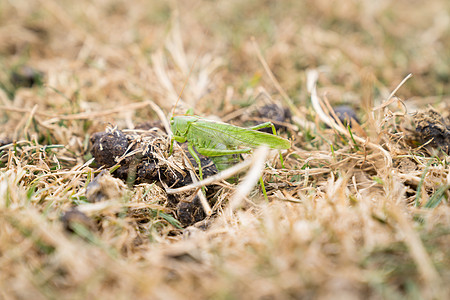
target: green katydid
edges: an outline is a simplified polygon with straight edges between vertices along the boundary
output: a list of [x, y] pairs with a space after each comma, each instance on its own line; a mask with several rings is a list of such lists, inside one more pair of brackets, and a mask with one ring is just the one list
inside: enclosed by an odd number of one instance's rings
[[[197, 116], [187, 116], [173, 116], [170, 121], [171, 130], [173, 134], [170, 149], [170, 153], [172, 153], [174, 140], [181, 143], [188, 142], [188, 150], [197, 163], [199, 170], [199, 176], [201, 180], [203, 179], [202, 170], [199, 158], [195, 150], [200, 154], [208, 157], [215, 163], [218, 170], [221, 171], [227, 167], [227, 162], [232, 159], [232, 155], [248, 153], [254, 148], [264, 145], [268, 146], [269, 148], [281, 150], [290, 148], [290, 141], [276, 135], [276, 131], [272, 123], [268, 122], [249, 128], [244, 128], [225, 123], [213, 121], [201, 118]], [[255, 131], [258, 129], [271, 127], [274, 135], [263, 132]], [[267, 197], [264, 188], [263, 183], [261, 178], [261, 183], [265, 197]], [[237, 148], [240, 146], [246, 148]], [[281, 153], [280, 158], [282, 159]]]
[[[201, 162], [195, 150], [199, 153], [210, 158], [214, 162], [219, 172], [227, 168], [234, 160], [233, 155], [248, 153], [254, 148], [264, 145], [268, 146], [269, 148], [281, 150], [290, 148], [290, 141], [276, 135], [276, 131], [274, 125], [270, 122], [263, 123], [249, 128], [244, 128], [225, 123], [208, 120], [194, 115], [174, 116], [174, 110], [187, 84], [186, 80], [175, 105], [172, 111], [172, 116], [170, 120], [170, 127], [172, 134], [170, 149], [172, 155], [174, 140], [181, 143], [188, 142], [188, 150], [198, 165], [200, 181], [203, 177]], [[260, 128], [272, 128], [273, 135], [264, 132], [256, 131]], [[267, 197], [262, 178], [259, 179], [266, 199]], [[188, 79], [193, 69], [194, 62], [188, 74]], [[284, 163], [280, 152], [280, 159], [282, 164]], [[241, 146], [247, 148], [237, 148]]]

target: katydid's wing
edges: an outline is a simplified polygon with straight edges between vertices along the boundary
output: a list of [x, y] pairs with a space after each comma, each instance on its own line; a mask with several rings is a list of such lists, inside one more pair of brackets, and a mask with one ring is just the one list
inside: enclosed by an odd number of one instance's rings
[[222, 143], [228, 146], [245, 146], [254, 148], [260, 146], [265, 145], [273, 149], [289, 149], [291, 145], [289, 141], [278, 136], [254, 130], [239, 127], [224, 123], [216, 122], [200, 119], [197, 121], [192, 123], [190, 128], [192, 135], [200, 135], [207, 139], [211, 139], [217, 143]]

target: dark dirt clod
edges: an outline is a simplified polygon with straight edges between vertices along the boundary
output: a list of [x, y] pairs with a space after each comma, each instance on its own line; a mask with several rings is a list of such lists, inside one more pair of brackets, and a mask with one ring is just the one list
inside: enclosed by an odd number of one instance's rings
[[[123, 180], [132, 180], [134, 183], [153, 182], [158, 179], [157, 173], [158, 174], [157, 164], [151, 152], [151, 145], [135, 142], [131, 148], [130, 145], [135, 139], [135, 137], [126, 135], [120, 130], [115, 129], [108, 132], [99, 132], [92, 135], [90, 140], [92, 144], [91, 152], [95, 159], [95, 161], [99, 166], [103, 166], [107, 168], [112, 167], [118, 162], [121, 166], [112, 174], [116, 177]], [[118, 161], [127, 151], [132, 151], [136, 149], [141, 149], [142, 151]], [[149, 147], [150, 151], [146, 151]]]
[[414, 122], [416, 126], [416, 132], [418, 135], [419, 140], [423, 143], [426, 143], [430, 141], [429, 145], [433, 147], [442, 149], [446, 154], [450, 154], [450, 126], [446, 120], [439, 113], [432, 109], [421, 112], [417, 112], [414, 116]]
[[[251, 117], [260, 119], [262, 120], [254, 123], [256, 125], [265, 122], [269, 121], [274, 123], [275, 128], [277, 131], [286, 129], [287, 128], [279, 123], [286, 123], [290, 122], [292, 116], [289, 109], [283, 107], [274, 103], [272, 104], [268, 104], [263, 106], [253, 113]], [[258, 130], [260, 131], [269, 133], [273, 133], [271, 128], [263, 128]]]
[[[120, 167], [112, 173], [113, 176], [129, 183], [131, 178], [133, 184], [146, 183], [162, 182], [169, 187], [176, 188], [191, 184], [192, 180], [190, 174], [186, 171], [184, 175], [172, 168], [170, 168], [164, 160], [160, 161], [154, 152], [160, 141], [156, 135], [148, 135], [144, 136], [128, 135], [119, 130], [115, 129], [108, 132], [99, 132], [92, 135], [91, 138], [92, 147], [91, 152], [94, 157], [97, 164], [109, 168], [119, 163]], [[205, 217], [202, 206], [197, 198], [188, 203], [181, 204], [180, 199], [185, 199], [174, 195], [169, 195], [169, 201], [173, 208], [177, 207], [177, 214], [183, 219], [179, 221], [186, 225], [190, 225], [201, 220]], [[111, 197], [107, 188], [112, 185], [105, 179], [112, 177], [108, 176], [108, 172], [104, 171], [93, 180], [87, 187], [86, 196], [90, 202], [95, 202], [104, 200]], [[217, 169], [213, 162], [208, 158], [197, 153], [200, 158], [204, 179], [217, 173]], [[197, 163], [187, 149], [187, 145], [182, 145], [183, 150], [194, 167], [197, 168]], [[210, 187], [206, 196], [210, 197], [215, 191], [214, 187]], [[129, 154], [134, 151], [135, 154], [122, 158], [127, 150]], [[153, 124], [149, 127], [154, 128]]]
[[[178, 219], [184, 227], [189, 226], [204, 219], [206, 215], [198, 197], [196, 195], [193, 200], [188, 202], [182, 200], [187, 199], [192, 199], [192, 193], [191, 196], [181, 195], [169, 195], [169, 202], [176, 207], [176, 214]], [[204, 178], [214, 175], [218, 172], [216, 167], [208, 157], [205, 157], [197, 153], [200, 159]], [[188, 185], [192, 183], [192, 179], [188, 173], [184, 177], [177, 173], [178, 178], [173, 183], [173, 187], [176, 188]], [[209, 197], [217, 190], [212, 186], [207, 186], [206, 196]], [[186, 148], [185, 152], [193, 166], [197, 168], [197, 164]], [[183, 149], [185, 148], [183, 144]]]
[[42, 84], [43, 78], [43, 73], [29, 66], [22, 66], [12, 72], [11, 74], [10, 81], [14, 86], [16, 88], [22, 87], [29, 88], [33, 87], [36, 84]]
[[110, 132], [101, 132], [95, 133], [91, 136], [90, 140], [92, 144], [91, 152], [95, 158], [95, 160], [99, 165], [103, 165], [106, 167], [113, 167], [116, 163], [116, 158], [121, 157], [125, 152], [129, 146], [129, 142], [127, 138], [123, 132], [119, 130], [114, 130]]
[[[137, 149], [142, 149], [135, 154], [125, 158], [120, 161], [120, 166], [112, 175], [123, 180], [127, 180], [131, 174], [135, 174], [135, 183], [151, 183], [160, 179], [164, 180], [169, 187], [178, 187], [192, 183], [190, 176], [183, 177], [180, 173], [175, 170], [168, 170], [168, 168], [164, 163], [160, 163], [153, 153], [153, 146], [149, 146], [149, 140], [145, 142], [139, 142], [139, 138], [125, 135], [121, 130], [114, 130], [109, 132], [99, 132], [92, 135], [90, 140], [92, 144], [91, 152], [95, 159], [96, 163], [100, 166], [102, 165], [107, 168], [114, 166], [127, 150], [130, 152]], [[217, 173], [217, 169], [209, 158], [199, 155], [201, 161], [203, 173], [205, 178]], [[185, 152], [194, 167], [198, 166], [195, 161], [188, 151], [187, 147], [183, 146]], [[134, 146], [129, 147], [133, 140]]]
[[75, 208], [72, 208], [63, 214], [60, 219], [63, 224], [64, 228], [69, 232], [73, 233], [76, 232], [76, 226], [80, 226], [80, 225], [91, 231], [95, 229], [94, 223], [93, 222], [87, 215]]
[[181, 222], [183, 226], [188, 226], [193, 224], [202, 220], [206, 217], [198, 196], [194, 196], [196, 197], [190, 202], [180, 201], [176, 207], [177, 219]]
[[154, 161], [142, 161], [138, 168], [136, 168], [136, 177], [139, 181], [140, 182], [151, 182], [157, 178], [158, 174], [158, 167], [156, 162]]
[[334, 111], [338, 117], [341, 122], [346, 126], [349, 125], [351, 126], [351, 119], [353, 119], [357, 122], [359, 123], [359, 121], [357, 115], [355, 111], [351, 106], [347, 105], [341, 105], [333, 107]]

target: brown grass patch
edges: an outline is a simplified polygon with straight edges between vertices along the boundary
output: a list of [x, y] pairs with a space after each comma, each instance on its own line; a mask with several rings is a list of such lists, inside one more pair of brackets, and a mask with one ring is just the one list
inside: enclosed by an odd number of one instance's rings
[[[0, 298], [220, 298], [243, 298], [400, 299], [405, 298], [446, 299], [449, 295], [450, 264], [449, 151], [450, 122], [449, 1], [309, 1], [191, 1], [181, 2], [104, 0], [96, 1], [17, 0], [0, 2], [0, 238]], [[274, 121], [281, 127], [280, 135], [291, 140], [292, 148], [283, 152], [284, 169], [275, 151], [246, 157], [243, 167], [254, 170], [241, 176], [240, 185], [219, 179], [207, 188], [212, 215], [207, 217], [196, 194], [168, 195], [170, 179], [193, 175], [194, 166], [180, 146], [170, 155], [166, 119], [186, 82], [176, 113], [184, 113], [191, 107], [200, 116], [246, 127], [262, 117], [256, 113], [264, 106], [285, 108], [288, 118]], [[121, 132], [128, 143], [121, 154], [105, 158], [110, 164], [93, 160], [91, 136], [107, 129], [114, 134]], [[154, 154], [152, 164], [159, 171], [139, 182], [128, 169], [141, 170], [136, 165], [150, 150]], [[251, 186], [262, 175], [270, 200], [265, 202], [259, 187], [244, 190], [244, 180]], [[352, 108], [359, 121], [339, 120], [340, 105]], [[194, 210], [199, 214], [194, 216], [183, 224], [179, 219]], [[262, 172], [254, 162], [268, 155]], [[410, 72], [414, 76], [400, 84]], [[114, 178], [126, 166], [120, 179]]]

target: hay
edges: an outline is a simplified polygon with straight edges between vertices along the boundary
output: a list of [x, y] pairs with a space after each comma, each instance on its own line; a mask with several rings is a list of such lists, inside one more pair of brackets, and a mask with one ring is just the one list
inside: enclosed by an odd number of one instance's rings
[[[64, 299], [69, 298], [243, 298], [398, 299], [405, 298], [444, 299], [450, 296], [446, 283], [450, 278], [450, 215], [449, 200], [450, 175], [447, 140], [450, 133], [448, 1], [418, 2], [411, 6], [410, 1], [286, 1], [269, 3], [258, 1], [195, 1], [181, 2], [105, 0], [95, 1], [14, 0], [0, 2], [0, 222], [0, 298]], [[280, 135], [291, 140], [292, 148], [283, 152], [284, 169], [280, 164], [277, 152], [269, 152], [264, 166], [246, 154], [242, 163], [220, 174], [206, 178], [209, 203], [196, 197], [197, 190], [204, 182], [194, 182], [196, 165], [186, 158], [183, 148], [176, 146], [173, 155], [169, 155], [168, 117], [183, 88], [176, 114], [193, 107], [197, 115], [242, 126], [264, 105], [276, 105], [289, 111], [293, 118], [278, 122]], [[97, 131], [120, 135], [127, 142], [121, 155], [110, 157], [112, 166], [100, 166], [89, 140]], [[140, 182], [127, 170], [143, 157], [160, 171]], [[333, 108], [342, 104], [352, 107], [361, 122], [342, 123]], [[254, 172], [242, 175], [240, 183], [249, 181], [248, 187], [223, 180], [248, 168]], [[259, 187], [248, 189], [262, 175], [270, 202], [264, 200]], [[193, 185], [178, 186], [182, 174]], [[122, 171], [122, 180], [112, 177]], [[178, 181], [171, 186], [165, 179]], [[410, 72], [415, 76], [404, 82]]]

